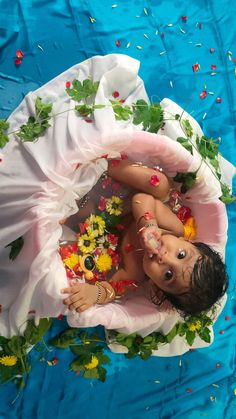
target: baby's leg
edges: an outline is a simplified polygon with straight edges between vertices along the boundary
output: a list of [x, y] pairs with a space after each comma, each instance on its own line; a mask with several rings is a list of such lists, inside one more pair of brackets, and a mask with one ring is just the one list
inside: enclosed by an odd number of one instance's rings
[[171, 187], [170, 181], [164, 173], [148, 167], [137, 164], [137, 163], [126, 160], [121, 160], [118, 165], [113, 165], [112, 160], [108, 162], [108, 175], [115, 180], [125, 184], [145, 193], [149, 194], [158, 199], [163, 200], [167, 197]]

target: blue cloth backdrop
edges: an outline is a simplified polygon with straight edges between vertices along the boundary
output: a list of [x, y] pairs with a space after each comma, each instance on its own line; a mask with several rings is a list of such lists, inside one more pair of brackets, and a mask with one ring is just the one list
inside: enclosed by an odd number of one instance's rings
[[[7, 117], [30, 90], [34, 90], [69, 67], [91, 56], [112, 53], [124, 53], [141, 60], [140, 76], [144, 79], [150, 99], [155, 102], [167, 96], [177, 102], [197, 119], [207, 136], [222, 137], [221, 153], [235, 165], [236, 157], [235, 118], [236, 112], [236, 54], [235, 21], [236, 3], [231, 0], [194, 0], [187, 2], [176, 0], [116, 0], [55, 0], [0, 0], [0, 118]], [[71, 357], [70, 351], [55, 350], [51, 355], [59, 358], [59, 363], [51, 368], [46, 362], [36, 362], [24, 388], [12, 405], [18, 391], [12, 383], [1, 388], [0, 419], [75, 419], [79, 418], [88, 419], [194, 419], [203, 417], [229, 419], [236, 418], [235, 335], [236, 316], [235, 289], [236, 260], [235, 255], [235, 231], [236, 224], [235, 203], [228, 208], [229, 224], [229, 239], [227, 247], [227, 262], [230, 279], [228, 302], [215, 327], [215, 341], [209, 348], [190, 352], [181, 357], [165, 358], [153, 357], [146, 362], [139, 359], [128, 360], [123, 355], [109, 354], [112, 360], [108, 368], [108, 376], [105, 383], [90, 379], [84, 379], [70, 371], [68, 367]], [[64, 321], [56, 321], [49, 335], [53, 336], [65, 327]], [[25, 53], [20, 66], [15, 64], [15, 53], [19, 48]], [[200, 93], [204, 90], [208, 91], [205, 99], [200, 99]], [[193, 72], [193, 64], [199, 64], [199, 71]], [[32, 351], [32, 359], [37, 360], [39, 354]]]

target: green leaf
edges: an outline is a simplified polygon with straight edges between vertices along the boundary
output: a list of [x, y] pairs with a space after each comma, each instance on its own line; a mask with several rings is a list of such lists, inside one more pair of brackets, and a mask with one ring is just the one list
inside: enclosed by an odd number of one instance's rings
[[36, 343], [40, 342], [43, 337], [46, 333], [50, 327], [52, 323], [52, 319], [42, 318], [37, 326], [35, 324], [33, 320], [28, 320], [26, 329], [24, 333], [24, 336], [27, 342], [31, 345], [35, 345]]
[[143, 129], [149, 132], [156, 133], [164, 126], [164, 113], [160, 105], [161, 104], [155, 104], [149, 105], [146, 101], [142, 100], [138, 100], [134, 106], [133, 104], [133, 121], [134, 125], [139, 125], [141, 122], [143, 125]]
[[99, 364], [109, 364], [110, 362], [110, 358], [107, 356], [101, 353], [96, 353], [96, 357], [98, 358], [99, 362]]
[[231, 191], [227, 184], [221, 183], [221, 188], [222, 194], [220, 198], [221, 201], [226, 204], [229, 204], [235, 201], [236, 199], [236, 197], [231, 194]]
[[140, 357], [142, 360], [146, 360], [150, 358], [152, 354], [152, 350], [149, 349], [148, 351], [148, 349], [140, 353]]
[[98, 367], [97, 367], [99, 378], [100, 381], [105, 382], [106, 378], [106, 373], [107, 373], [106, 369], [100, 366]]
[[43, 103], [41, 98], [39, 97], [37, 97], [35, 102], [36, 120], [38, 120], [49, 119], [51, 111], [52, 111], [52, 103]]
[[9, 140], [9, 138], [5, 131], [9, 128], [9, 123], [4, 119], [0, 119], [0, 148], [3, 148], [5, 145]]
[[192, 150], [193, 150], [192, 146], [188, 139], [187, 138], [179, 137], [177, 138], [177, 142], [178, 142], [186, 149], [192, 154], [193, 154]]
[[181, 123], [184, 130], [187, 136], [187, 137], [192, 138], [193, 134], [193, 130], [191, 125], [188, 119], [184, 119], [186, 120], [182, 120]]
[[52, 103], [43, 103], [41, 98], [37, 96], [35, 103], [35, 117], [31, 115], [28, 119], [27, 123], [22, 125], [17, 135], [24, 141], [32, 141], [40, 136], [42, 136], [50, 125], [48, 121], [50, 117], [50, 113], [52, 109]]
[[166, 336], [167, 342], [170, 343], [171, 343], [171, 342], [177, 334], [178, 328], [178, 322], [170, 331]]
[[206, 342], [209, 343], [211, 342], [210, 329], [206, 327], [202, 329], [198, 332], [198, 333], [201, 339]]
[[13, 336], [9, 341], [7, 345], [8, 348], [11, 354], [15, 355], [18, 359], [19, 358], [26, 353], [27, 345], [26, 339], [22, 336]]
[[147, 335], [149, 336], [144, 337], [143, 342], [146, 343], [152, 343], [153, 341], [153, 337], [151, 335]]
[[191, 347], [193, 343], [195, 338], [196, 332], [194, 331], [189, 331], [189, 329], [186, 333], [186, 338], [187, 342]]
[[175, 181], [179, 183], [182, 183], [181, 189], [181, 193], [185, 193], [192, 187], [193, 187], [196, 182], [197, 172], [191, 172], [183, 173], [177, 172], [176, 176], [172, 179]]
[[97, 92], [99, 86], [99, 82], [94, 82], [90, 79], [85, 79], [82, 83], [78, 80], [73, 80], [72, 84], [72, 88], [67, 88], [66, 91], [69, 96], [75, 101], [79, 102], [84, 99], [88, 98], [93, 95]]
[[9, 259], [13, 261], [13, 259], [14, 261], [20, 252], [24, 244], [24, 240], [23, 237], [19, 237], [19, 238], [10, 243], [6, 246], [4, 247], [11, 247], [10, 253], [9, 255]]
[[196, 141], [196, 145], [198, 149], [199, 152], [203, 158], [210, 158], [208, 159], [213, 160], [217, 159], [218, 155], [219, 141], [219, 139], [214, 139], [209, 137], [203, 136], [200, 139], [197, 135]]
[[83, 375], [84, 378], [93, 378], [100, 379], [100, 376], [98, 368], [93, 368], [95, 369], [87, 370], [85, 371]]
[[71, 367], [72, 371], [76, 372], [79, 371], [83, 370], [81, 371], [85, 370], [83, 363], [81, 363], [80, 358], [77, 358], [70, 363], [70, 369]]
[[115, 116], [116, 120], [129, 120], [133, 112], [132, 111], [130, 106], [121, 104], [119, 101], [110, 100]]
[[68, 348], [70, 345], [75, 343], [78, 338], [78, 329], [74, 328], [69, 328], [59, 334], [53, 338], [48, 341], [49, 345], [55, 346], [55, 347], [63, 349]]
[[179, 323], [177, 333], [179, 336], [184, 336], [186, 332], [188, 329], [188, 327], [186, 323]]

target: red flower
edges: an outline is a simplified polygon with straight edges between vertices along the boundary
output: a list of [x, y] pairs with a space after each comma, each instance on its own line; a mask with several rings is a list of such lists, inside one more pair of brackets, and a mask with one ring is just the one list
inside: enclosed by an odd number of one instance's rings
[[85, 233], [88, 226], [88, 224], [84, 223], [79, 223], [79, 225], [80, 233], [83, 234]]
[[101, 186], [102, 186], [103, 189], [105, 189], [109, 186], [111, 185], [111, 178], [110, 177], [106, 177], [102, 182]]
[[113, 97], [115, 98], [119, 97], [119, 92], [118, 91], [114, 91], [112, 94]]
[[177, 212], [177, 216], [183, 224], [191, 217], [191, 210], [190, 208], [185, 206], [181, 206], [179, 210]]
[[56, 365], [59, 361], [60, 360], [56, 357], [51, 360], [51, 361], [53, 365]]
[[217, 66], [216, 68], [216, 65], [211, 65], [211, 69], [214, 70], [216, 70]]
[[132, 244], [128, 243], [124, 248], [124, 249], [126, 253], [130, 253], [130, 252], [134, 251], [135, 248], [134, 247]]
[[117, 47], [121, 47], [121, 44], [119, 40], [116, 40], [115, 43]]
[[207, 95], [207, 91], [205, 90], [203, 90], [200, 95], [200, 99], [204, 99]]
[[223, 100], [219, 97], [217, 97], [215, 101], [217, 103], [221, 103], [222, 101]]
[[24, 52], [23, 54], [22, 50], [17, 50], [16, 53], [16, 57], [20, 59], [22, 59], [24, 56]]
[[72, 82], [68, 81], [66, 83], [66, 88], [70, 88], [71, 87], [71, 83]]
[[155, 187], [159, 185], [160, 181], [157, 175], [154, 175], [150, 177], [149, 182], [150, 185]]
[[187, 16], [182, 16], [182, 18], [181, 18], [183, 22], [186, 22], [188, 18]]

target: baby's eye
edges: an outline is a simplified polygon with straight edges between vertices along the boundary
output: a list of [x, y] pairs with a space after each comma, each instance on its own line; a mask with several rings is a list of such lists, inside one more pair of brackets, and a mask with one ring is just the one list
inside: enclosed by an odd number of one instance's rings
[[181, 259], [185, 258], [186, 254], [186, 251], [184, 250], [180, 250], [177, 257], [179, 258], [177, 259]]
[[173, 277], [173, 272], [170, 270], [169, 270], [165, 272], [164, 276], [166, 280], [171, 280]]

